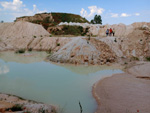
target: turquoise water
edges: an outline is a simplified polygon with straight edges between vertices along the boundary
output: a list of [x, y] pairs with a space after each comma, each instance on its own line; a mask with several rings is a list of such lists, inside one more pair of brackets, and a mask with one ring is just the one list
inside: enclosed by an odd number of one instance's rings
[[111, 75], [115, 73], [122, 73], [122, 71], [121, 70], [113, 69], [112, 67], [92, 66], [81, 66], [63, 65], [59, 65], [53, 64], [49, 62], [45, 62], [44, 59], [47, 55], [45, 52], [35, 52], [29, 53], [32, 55], [22, 55], [14, 54], [14, 52], [1, 52], [0, 55], [0, 92], [5, 93], [7, 93], [19, 96], [28, 99], [55, 105], [58, 107], [61, 113], [80, 113], [79, 102], [80, 101], [82, 105], [83, 109], [83, 113], [93, 113], [96, 109], [97, 105], [95, 100], [92, 96], [92, 85], [96, 82], [104, 77]]

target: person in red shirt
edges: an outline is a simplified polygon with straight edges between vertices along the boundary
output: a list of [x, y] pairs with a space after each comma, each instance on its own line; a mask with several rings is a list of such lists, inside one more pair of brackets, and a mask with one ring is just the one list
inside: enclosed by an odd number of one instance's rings
[[112, 29], [110, 28], [109, 33], [110, 37], [112, 33]]

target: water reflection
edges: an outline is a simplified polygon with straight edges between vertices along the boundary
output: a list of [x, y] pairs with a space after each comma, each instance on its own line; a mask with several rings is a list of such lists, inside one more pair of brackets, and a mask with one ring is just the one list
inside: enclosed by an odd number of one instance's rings
[[0, 55], [0, 59], [2, 59], [7, 62], [14, 62], [28, 64], [29, 63], [40, 62], [44, 60], [48, 55], [46, 52], [39, 52], [35, 51], [31, 52], [27, 52], [23, 54], [16, 54], [15, 52], [11, 51], [7, 51], [5, 52], [1, 52]]
[[9, 67], [6, 65], [1, 65], [0, 63], [0, 75], [3, 74], [5, 74], [9, 72]]

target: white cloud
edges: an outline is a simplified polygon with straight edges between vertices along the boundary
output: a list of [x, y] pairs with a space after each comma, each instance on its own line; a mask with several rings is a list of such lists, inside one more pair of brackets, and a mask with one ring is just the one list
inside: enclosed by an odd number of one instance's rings
[[140, 13], [135, 13], [135, 16], [140, 16]]
[[25, 6], [22, 1], [18, 0], [13, 0], [13, 2], [8, 2], [4, 1], [0, 2], [0, 4], [5, 10], [9, 10], [18, 11], [21, 9], [19, 8], [25, 7]]
[[90, 13], [87, 13], [87, 12], [83, 7], [80, 12], [81, 16], [88, 18], [90, 18], [94, 16], [96, 14], [101, 15], [104, 11], [104, 9], [103, 8], [99, 8], [96, 6], [89, 6], [88, 8], [90, 11]]
[[121, 17], [127, 17], [131, 16], [131, 15], [124, 13], [123, 14], [122, 12]]
[[80, 12], [81, 16], [86, 17], [88, 15], [86, 10], [82, 8]]
[[23, 4], [23, 1], [19, 0], [13, 0], [12, 2], [10, 1], [11, 2], [4, 1], [0, 2], [0, 6], [2, 6], [2, 9], [0, 11], [2, 14], [5, 14], [6, 10], [8, 13], [7, 17], [8, 16], [9, 16], [13, 18], [14, 20], [16, 17], [25, 16], [30, 16], [35, 14], [38, 13], [46, 12], [46, 10], [42, 11], [40, 11], [34, 3], [33, 8], [32, 10], [31, 10], [27, 8], [25, 4]]
[[119, 14], [115, 13], [111, 13], [111, 17], [115, 18], [119, 17]]

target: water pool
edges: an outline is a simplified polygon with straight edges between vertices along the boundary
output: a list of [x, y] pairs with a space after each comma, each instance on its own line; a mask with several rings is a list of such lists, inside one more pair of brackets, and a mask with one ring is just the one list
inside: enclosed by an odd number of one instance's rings
[[47, 55], [45, 52], [34, 52], [24, 55], [15, 54], [14, 52], [1, 52], [0, 55], [0, 92], [5, 93], [7, 93], [15, 95], [22, 97], [26, 99], [33, 100], [40, 102], [43, 102], [49, 104], [55, 105], [59, 107], [60, 112], [65, 113], [78, 113], [80, 112], [79, 101], [81, 102], [83, 109], [83, 113], [93, 113], [96, 109], [97, 105], [96, 102], [91, 93], [93, 84], [104, 77], [109, 76], [116, 73], [122, 73], [122, 71], [118, 69], [114, 69], [113, 67], [93, 66], [83, 66], [63, 65], [59, 65], [53, 64], [49, 62], [45, 62], [44, 59]]

